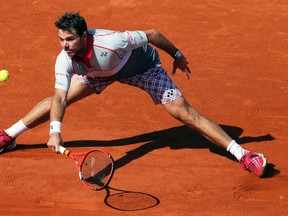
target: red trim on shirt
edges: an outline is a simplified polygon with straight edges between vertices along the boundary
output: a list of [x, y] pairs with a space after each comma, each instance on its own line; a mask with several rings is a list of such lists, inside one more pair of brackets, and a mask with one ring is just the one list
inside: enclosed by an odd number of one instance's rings
[[131, 34], [127, 31], [127, 33], [131, 43], [134, 44], [135, 43], [134, 39]]
[[88, 33], [87, 42], [87, 49], [86, 54], [84, 58], [86, 57], [87, 58], [91, 58], [93, 53], [92, 51], [93, 49], [93, 35], [89, 34]]

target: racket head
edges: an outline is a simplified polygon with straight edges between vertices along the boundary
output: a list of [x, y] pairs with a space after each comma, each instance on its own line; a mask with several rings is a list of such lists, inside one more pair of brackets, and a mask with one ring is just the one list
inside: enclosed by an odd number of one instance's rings
[[103, 150], [98, 149], [94, 149], [85, 153], [85, 154], [80, 164], [80, 173], [79, 173], [82, 183], [89, 188], [96, 191], [104, 189], [110, 182], [113, 176], [114, 172], [114, 160], [112, 156], [107, 152]]

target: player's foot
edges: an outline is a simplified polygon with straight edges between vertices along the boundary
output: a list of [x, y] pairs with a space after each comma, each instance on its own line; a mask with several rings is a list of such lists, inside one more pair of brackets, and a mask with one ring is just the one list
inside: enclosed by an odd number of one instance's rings
[[16, 147], [16, 143], [15, 139], [14, 139], [7, 134], [4, 130], [0, 130], [0, 153], [2, 153], [4, 151], [11, 150], [15, 148]]
[[251, 172], [260, 177], [263, 176], [265, 168], [267, 164], [267, 159], [261, 154], [253, 152], [247, 152], [241, 159], [240, 161], [242, 165], [243, 169], [245, 169]]

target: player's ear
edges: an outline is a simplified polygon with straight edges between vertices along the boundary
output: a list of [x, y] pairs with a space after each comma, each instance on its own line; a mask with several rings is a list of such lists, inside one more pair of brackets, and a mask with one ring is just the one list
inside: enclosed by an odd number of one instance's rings
[[86, 40], [88, 35], [87, 31], [84, 31], [81, 37], [82, 39]]

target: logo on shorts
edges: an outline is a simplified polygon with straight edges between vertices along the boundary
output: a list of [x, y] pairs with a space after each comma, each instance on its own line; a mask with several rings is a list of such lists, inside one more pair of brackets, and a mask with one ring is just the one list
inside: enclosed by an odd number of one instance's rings
[[165, 93], [164, 91], [163, 97], [161, 101], [162, 101], [162, 104], [166, 104], [171, 102], [175, 100], [181, 96], [182, 95], [180, 91], [181, 90], [179, 90], [175, 88], [176, 89], [171, 89], [165, 90]]

